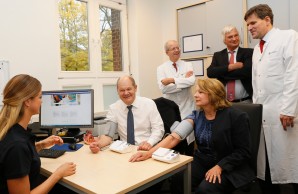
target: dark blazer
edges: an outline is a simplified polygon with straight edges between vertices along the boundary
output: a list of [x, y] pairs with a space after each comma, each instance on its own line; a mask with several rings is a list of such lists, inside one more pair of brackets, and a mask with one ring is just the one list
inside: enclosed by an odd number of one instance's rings
[[251, 158], [251, 141], [249, 129], [249, 119], [247, 113], [241, 111], [232, 107], [228, 107], [217, 111], [215, 119], [213, 123], [212, 130], [212, 140], [217, 159], [217, 163], [223, 170], [223, 172], [236, 188], [240, 187], [252, 181], [256, 177], [250, 162]]
[[222, 51], [216, 52], [214, 53], [211, 64], [207, 69], [207, 74], [209, 78], [216, 78], [220, 81], [221, 81], [225, 86], [228, 81], [233, 80], [241, 80], [242, 83], [249, 96], [252, 97], [252, 64], [252, 59], [253, 49], [249, 48], [243, 48], [239, 47], [238, 50], [236, 58], [237, 63], [238, 62], [242, 62], [244, 66], [242, 67], [244, 68], [234, 70], [229, 72], [228, 69], [229, 62], [227, 49], [223, 49]]

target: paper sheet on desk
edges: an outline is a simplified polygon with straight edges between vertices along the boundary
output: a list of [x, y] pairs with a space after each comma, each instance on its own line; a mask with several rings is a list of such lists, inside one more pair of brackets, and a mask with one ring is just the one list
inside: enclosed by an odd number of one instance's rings
[[69, 152], [77, 151], [79, 149], [84, 145], [82, 144], [76, 144], [76, 150], [72, 150], [69, 148], [69, 144], [67, 143], [65, 143], [61, 145], [55, 145], [52, 147], [51, 148], [51, 149], [56, 150], [63, 150]]

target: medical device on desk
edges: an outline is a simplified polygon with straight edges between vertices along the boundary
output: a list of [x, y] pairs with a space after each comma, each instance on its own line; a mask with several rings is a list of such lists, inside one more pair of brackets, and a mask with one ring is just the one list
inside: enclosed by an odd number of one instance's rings
[[159, 148], [152, 154], [152, 158], [156, 160], [163, 161], [161, 162], [171, 163], [178, 162], [180, 158], [179, 155], [179, 153], [177, 151], [165, 148], [159, 147], [161, 148]]
[[133, 145], [130, 144], [124, 141], [116, 140], [118, 141], [115, 141], [111, 144], [109, 148], [113, 151], [120, 153], [127, 153], [132, 151], [133, 149]]

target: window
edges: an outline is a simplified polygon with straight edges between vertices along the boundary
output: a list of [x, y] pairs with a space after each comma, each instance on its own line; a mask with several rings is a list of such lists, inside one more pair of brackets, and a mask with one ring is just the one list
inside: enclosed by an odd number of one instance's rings
[[[59, 64], [60, 73], [59, 74], [59, 84], [61, 88], [83, 89], [87, 87], [94, 89], [95, 105], [95, 112], [104, 111], [111, 102], [111, 99], [118, 99], [117, 92], [112, 92], [111, 89], [115, 89], [116, 82], [119, 76], [129, 75], [127, 26], [126, 7], [126, 0], [58, 0], [59, 19], [60, 39], [60, 46], [61, 64]], [[108, 90], [108, 94], [104, 94]]]
[[89, 64], [88, 34], [87, 7], [87, 3], [79, 1], [71, 0], [61, 0], [59, 3], [59, 12], [60, 18], [59, 22], [60, 34], [60, 43], [61, 65], [61, 71], [90, 71]]
[[103, 6], [99, 6], [100, 22], [100, 34], [102, 45], [101, 49], [102, 61], [102, 71], [121, 71], [122, 69], [121, 43], [121, 28], [120, 11], [118, 10]]

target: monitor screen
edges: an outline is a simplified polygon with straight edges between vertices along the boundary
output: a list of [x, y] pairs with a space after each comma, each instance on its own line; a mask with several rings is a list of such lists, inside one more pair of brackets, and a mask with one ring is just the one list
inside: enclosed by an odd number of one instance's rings
[[91, 89], [84, 89], [80, 90], [68, 90], [46, 91], [42, 91], [42, 103], [39, 116], [41, 128], [68, 128], [66, 129], [75, 128], [93, 128], [94, 114], [94, 91]]

